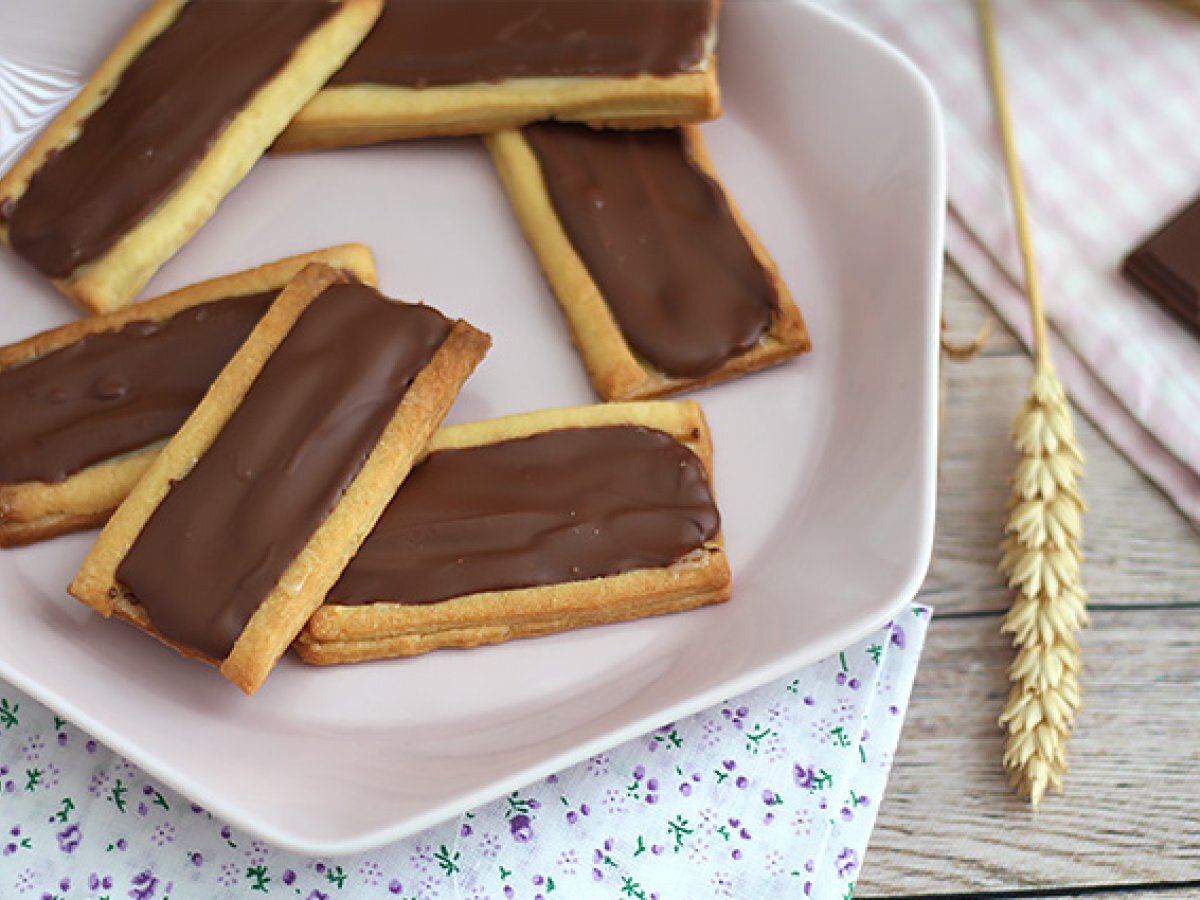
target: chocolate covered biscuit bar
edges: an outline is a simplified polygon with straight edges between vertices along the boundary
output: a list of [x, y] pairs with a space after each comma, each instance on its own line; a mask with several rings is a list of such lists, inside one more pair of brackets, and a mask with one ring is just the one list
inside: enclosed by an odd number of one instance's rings
[[127, 304], [162, 264], [190, 239], [301, 107], [348, 57], [378, 16], [383, 0], [155, 0], [116, 46], [77, 95], [0, 181], [0, 239], [68, 296], [92, 312], [108, 312]]
[[167, 444], [104, 529], [69, 589], [74, 596], [106, 616], [114, 613], [187, 655], [207, 661], [249, 694], [255, 691], [323, 598], [371, 529], [491, 340], [463, 321], [452, 322], [430, 307], [393, 302], [330, 267], [309, 265], [285, 288], [179, 432]]
[[698, 127], [631, 132], [596, 131], [576, 125], [541, 123], [488, 136], [487, 143], [522, 228], [563, 311], [596, 391], [607, 400], [646, 399], [717, 382], [786, 360], [810, 349], [805, 323], [765, 249], [729, 200], [707, 157]]
[[389, 0], [379, 23], [326, 88], [301, 110], [273, 148], [282, 152], [373, 143], [404, 138], [485, 133], [547, 118], [624, 128], [663, 127], [714, 118], [719, 112], [715, 46], [718, 0]]
[[310, 262], [322, 262], [349, 273], [365, 284], [375, 284], [375, 268], [369, 249], [361, 245], [343, 245], [294, 256], [190, 286], [113, 313], [83, 319], [0, 349], [0, 527], [0, 546], [19, 545], [103, 524], [140, 478], [162, 443], [179, 428], [285, 284]]
[[326, 664], [411, 655], [445, 647], [467, 647], [693, 608], [729, 599], [730, 579], [711, 482], [711, 445], [701, 409], [691, 402], [616, 404], [543, 411], [443, 429], [434, 436], [423, 460], [417, 465], [328, 596], [297, 638], [296, 649], [307, 662]]
[[1122, 270], [1128, 279], [1195, 333], [1200, 334], [1200, 199], [1196, 199], [1172, 218], [1125, 259]]

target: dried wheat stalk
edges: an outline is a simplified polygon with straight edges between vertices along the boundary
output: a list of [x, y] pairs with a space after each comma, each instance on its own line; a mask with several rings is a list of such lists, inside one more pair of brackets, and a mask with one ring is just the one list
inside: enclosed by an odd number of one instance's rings
[[1074, 635], [1087, 624], [1086, 597], [1081, 578], [1082, 501], [1077, 487], [1084, 468], [1066, 395], [1050, 361], [1045, 318], [1021, 176], [1013, 137], [989, 0], [978, 0], [986, 53], [1011, 193], [1031, 312], [1035, 369], [1027, 398], [1015, 418], [1013, 439], [1021, 458], [1011, 482], [1012, 491], [999, 568], [1018, 593], [1001, 629], [1012, 636], [1017, 655], [1009, 670], [1011, 690], [999, 723], [1008, 735], [1003, 763], [1013, 787], [1036, 806], [1047, 790], [1061, 791], [1067, 766], [1064, 748], [1081, 703], [1079, 647]]
[[1003, 762], [1014, 788], [1036, 805], [1048, 789], [1061, 791], [1066, 768], [1065, 745], [1081, 701], [1079, 681], [1080, 656], [1075, 634], [1087, 623], [1086, 596], [1081, 584], [1081, 541], [1083, 504], [1076, 485], [1084, 463], [1075, 439], [1066, 396], [1051, 366], [1038, 364], [1031, 380], [1029, 395], [1015, 418], [1013, 437], [1021, 458], [1014, 475], [1000, 568], [1018, 593], [1001, 629], [1012, 636], [1017, 655], [1008, 672], [1012, 687], [999, 723], [1008, 733]]

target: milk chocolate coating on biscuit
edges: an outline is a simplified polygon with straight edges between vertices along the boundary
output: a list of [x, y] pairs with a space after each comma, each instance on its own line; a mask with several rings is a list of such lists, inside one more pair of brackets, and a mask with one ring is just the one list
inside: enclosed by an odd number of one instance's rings
[[617, 76], [642, 74], [667, 75], [696, 70], [705, 61], [707, 40], [713, 26], [713, 0], [389, 0], [380, 21], [330, 84], [337, 85], [378, 84], [408, 87], [425, 87], [497, 81], [513, 77], [602, 75]]
[[84, 121], [78, 139], [56, 151], [33, 176], [10, 217], [10, 241], [13, 249], [49, 278], [67, 278], [80, 266], [98, 259], [145, 217], [189, 174], [230, 121], [247, 105], [257, 91], [286, 65], [297, 45], [337, 9], [337, 5], [320, 0], [191, 0], [172, 23], [124, 70], [110, 97]]
[[147, 446], [172, 435], [180, 427], [267, 308], [275, 292], [206, 303], [182, 311], [165, 321], [136, 321], [112, 331], [89, 334], [77, 342], [0, 373], [0, 483], [59, 482], [89, 466]]
[[331, 603], [356, 604], [384, 600], [406, 603], [428, 603], [479, 592], [523, 588], [583, 580], [641, 569], [667, 567], [717, 534], [719, 519], [703, 465], [693, 452], [664, 433], [643, 427], [614, 426], [553, 431], [481, 447], [435, 452], [414, 469], [329, 596]]
[[173, 486], [144, 527], [117, 571], [117, 579], [142, 605], [160, 634], [219, 659], [226, 657], [248, 621], [355, 478], [411, 384], [447, 337], [452, 324], [432, 308], [389, 302], [372, 289], [361, 285], [331, 285], [305, 310], [268, 361], [232, 417], [189, 474]]
[[1196, 200], [1126, 258], [1123, 268], [1125, 276], [1196, 332], [1200, 333], [1200, 200]]
[[670, 377], [695, 378], [712, 373], [732, 358], [754, 347], [769, 329], [777, 303], [776, 288], [739, 229], [722, 190], [690, 157], [682, 132], [676, 130], [598, 131], [581, 125], [536, 124], [523, 131], [538, 161], [554, 210], [570, 242], [608, 304], [626, 341], [648, 364]]

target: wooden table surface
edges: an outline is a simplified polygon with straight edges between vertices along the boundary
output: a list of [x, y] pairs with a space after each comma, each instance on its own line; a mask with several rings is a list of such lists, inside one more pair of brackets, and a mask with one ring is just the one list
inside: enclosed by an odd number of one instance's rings
[[[1010, 422], [1025, 394], [1032, 363], [1012, 335], [999, 325], [981, 356], [967, 363], [944, 362], [944, 413], [936, 535], [931, 569], [918, 599], [935, 609], [903, 736], [855, 896], [859, 898], [954, 896], [983, 897], [1093, 897], [1200, 898], [1200, 537], [1157, 489], [1113, 449], [1088, 421], [1077, 415], [1076, 426], [1087, 457], [1084, 578], [1091, 597], [1091, 626], [1082, 636], [1084, 706], [1070, 745], [1066, 794], [1047, 796], [1036, 813], [1010, 792], [1001, 768], [1002, 736], [996, 724], [1008, 687], [1005, 671], [1012, 655], [1007, 637], [998, 630], [1011, 596], [994, 566], [1015, 453], [1009, 439]], [[970, 335], [990, 311], [948, 262], [944, 314], [953, 335]]]

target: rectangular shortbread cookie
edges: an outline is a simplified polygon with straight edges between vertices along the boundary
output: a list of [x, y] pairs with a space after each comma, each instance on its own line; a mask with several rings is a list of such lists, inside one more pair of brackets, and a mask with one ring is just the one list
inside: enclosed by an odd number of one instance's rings
[[0, 239], [69, 297], [92, 312], [109, 312], [129, 303], [156, 270], [191, 238], [302, 106], [342, 64], [380, 14], [381, 0], [155, 0], [114, 48], [78, 94], [0, 180]]
[[288, 284], [186, 423], [166, 445], [107, 525], [69, 588], [73, 595], [107, 617], [114, 613], [185, 654], [211, 663], [247, 693], [254, 692], [324, 597], [371, 528], [491, 342], [487, 336], [461, 321], [452, 322], [427, 306], [394, 303], [328, 266], [313, 264]]
[[773, 260], [727, 196], [707, 154], [698, 127], [632, 132], [601, 132], [573, 125], [543, 123], [487, 136], [486, 141], [521, 226], [564, 313], [595, 390], [606, 400], [648, 399], [715, 383], [785, 361], [811, 348], [807, 328]]
[[544, 411], [441, 429], [424, 456], [332, 591], [296, 639], [296, 650], [306, 662], [329, 664], [412, 655], [443, 647], [468, 647], [694, 608], [730, 598], [730, 576], [710, 481], [712, 447], [703, 414], [695, 402], [606, 404]]
[[277, 153], [357, 145], [410, 138], [486, 133], [544, 119], [584, 122], [594, 127], [633, 128], [666, 127], [716, 118], [720, 111], [715, 44], [719, 0], [550, 0], [390, 0], [377, 26], [338, 74], [299, 113], [273, 147]]
[[[0, 349], [0, 412], [14, 425], [0, 435], [0, 546], [16, 546], [103, 524], [141, 476], [159, 448], [183, 420], [280, 290], [309, 263], [320, 262], [349, 273], [365, 284], [375, 284], [375, 266], [368, 247], [352, 244], [312, 251], [198, 283], [118, 311], [73, 322]], [[186, 310], [193, 310], [185, 329], [152, 354], [138, 351], [138, 341], [165, 337], [164, 326]], [[90, 363], [79, 354], [94, 349], [97, 335], [106, 335], [105, 355]], [[199, 307], [227, 301], [243, 308], [202, 312]], [[138, 388], [151, 395], [139, 404]]]

